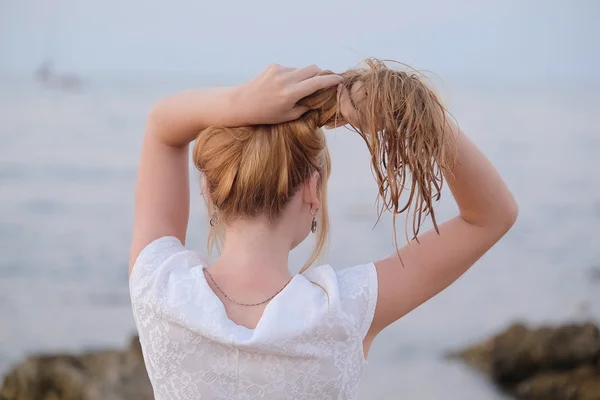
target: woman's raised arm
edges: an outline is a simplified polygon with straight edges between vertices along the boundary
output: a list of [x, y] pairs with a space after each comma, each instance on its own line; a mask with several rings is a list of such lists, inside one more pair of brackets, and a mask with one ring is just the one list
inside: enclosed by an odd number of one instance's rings
[[378, 299], [373, 323], [365, 341], [366, 350], [377, 333], [444, 289], [459, 277], [499, 240], [509, 230], [516, 220], [518, 211], [516, 201], [495, 168], [479, 149], [455, 126], [450, 125], [446, 133], [450, 141], [450, 148], [455, 149], [448, 156], [456, 157], [453, 168], [444, 175], [459, 208], [459, 215], [439, 225], [439, 234], [433, 229], [424, 233], [399, 250], [399, 256], [395, 253], [387, 258], [375, 263], [379, 282]]
[[165, 236], [175, 236], [184, 244], [189, 213], [189, 197], [188, 146], [202, 130], [210, 126], [241, 126], [257, 124], [278, 123], [298, 118], [307, 109], [296, 105], [298, 100], [320, 89], [341, 83], [342, 78], [336, 75], [318, 76], [320, 69], [315, 65], [299, 69], [282, 67], [278, 65], [271, 65], [248, 83], [235, 87], [185, 91], [160, 100], [149, 113], [138, 171], [135, 199], [135, 210], [133, 236], [130, 251], [129, 269], [130, 273], [137, 257], [143, 248], [155, 239]]

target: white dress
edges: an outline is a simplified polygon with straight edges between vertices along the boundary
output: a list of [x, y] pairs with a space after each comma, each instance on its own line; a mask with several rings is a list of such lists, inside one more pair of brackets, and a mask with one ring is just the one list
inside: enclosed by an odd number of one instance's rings
[[135, 320], [139, 333], [146, 366], [153, 388], [156, 400], [177, 399], [355, 399], [365, 363], [362, 342], [372, 322], [377, 299], [377, 273], [372, 263], [336, 272], [328, 265], [310, 268], [305, 273], [294, 276], [286, 288], [268, 303], [255, 329], [250, 329], [236, 324], [227, 317], [223, 304], [209, 286], [202, 270], [206, 265], [197, 253], [186, 249], [176, 237], [163, 237], [149, 244], [139, 255], [130, 277], [130, 290]]

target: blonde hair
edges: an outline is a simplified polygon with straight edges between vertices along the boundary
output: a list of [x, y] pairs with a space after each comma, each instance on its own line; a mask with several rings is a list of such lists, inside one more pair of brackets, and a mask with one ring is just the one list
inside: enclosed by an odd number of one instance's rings
[[[210, 127], [199, 134], [193, 152], [194, 164], [204, 175], [208, 192], [207, 203], [210, 214], [216, 207], [220, 218], [226, 222], [232, 218], [266, 216], [271, 221], [276, 221], [300, 185], [314, 173], [318, 172], [321, 204], [317, 243], [313, 252], [301, 271], [305, 270], [318, 258], [326, 243], [329, 230], [327, 203], [327, 181], [330, 175], [330, 158], [322, 126], [334, 124], [344, 118], [340, 113], [336, 86], [315, 92], [297, 103], [310, 109], [296, 120], [278, 124], [240, 127], [234, 128]], [[443, 181], [443, 172], [449, 168], [444, 163], [449, 146], [446, 136], [446, 112], [436, 94], [427, 86], [417, 71], [408, 72], [391, 69], [383, 61], [368, 59], [365, 66], [342, 73], [344, 87], [350, 91], [354, 83], [361, 82], [365, 97], [354, 103], [356, 114], [352, 127], [364, 140], [371, 155], [371, 166], [378, 185], [378, 221], [384, 211], [393, 212], [394, 240], [397, 248], [396, 216], [405, 211], [413, 212], [413, 238], [417, 237], [424, 218], [429, 214], [437, 231], [437, 224], [432, 203], [440, 198]], [[212, 226], [209, 238], [209, 248], [218, 243], [223, 233]], [[405, 203], [400, 203], [400, 197], [409, 184], [409, 196]], [[321, 74], [332, 74], [330, 70]]]

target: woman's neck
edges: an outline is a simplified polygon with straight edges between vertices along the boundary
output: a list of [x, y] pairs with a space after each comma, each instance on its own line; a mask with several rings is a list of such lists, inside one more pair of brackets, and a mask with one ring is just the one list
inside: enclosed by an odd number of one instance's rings
[[275, 227], [266, 220], [255, 220], [249, 221], [239, 220], [227, 227], [225, 238], [221, 255], [215, 263], [219, 267], [235, 273], [250, 276], [254, 274], [267, 274], [278, 276], [284, 275], [289, 276], [288, 267], [289, 252], [292, 246], [291, 235], [282, 227]]

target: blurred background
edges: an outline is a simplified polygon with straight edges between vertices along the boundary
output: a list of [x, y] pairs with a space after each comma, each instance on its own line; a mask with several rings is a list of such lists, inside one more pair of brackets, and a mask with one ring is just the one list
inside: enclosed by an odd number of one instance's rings
[[[311, 64], [341, 72], [369, 56], [398, 60], [429, 72], [449, 108], [464, 130], [495, 164], [520, 202], [520, 217], [513, 230], [454, 285], [386, 330], [373, 345], [361, 390], [361, 399], [505, 399], [494, 387], [464, 365], [444, 359], [444, 354], [492, 335], [517, 320], [541, 325], [600, 319], [600, 182], [596, 158], [600, 152], [600, 45], [600, 2], [592, 0], [414, 1], [375, 0], [232, 1], [0, 0], [0, 378], [28, 354], [62, 352], [124, 346], [135, 332], [129, 301], [127, 274], [128, 249], [132, 225], [133, 186], [146, 114], [155, 100], [177, 89], [241, 83], [272, 62], [297, 67]], [[332, 211], [332, 243], [324, 261], [339, 269], [380, 258], [393, 250], [390, 219], [385, 218], [374, 230], [376, 193], [365, 146], [357, 135], [340, 128], [328, 134], [334, 163], [329, 193]], [[204, 252], [207, 222], [198, 190], [194, 191], [188, 245]], [[440, 219], [457, 212], [448, 191], [438, 205]], [[313, 243], [305, 243], [291, 258], [299, 270]]]

